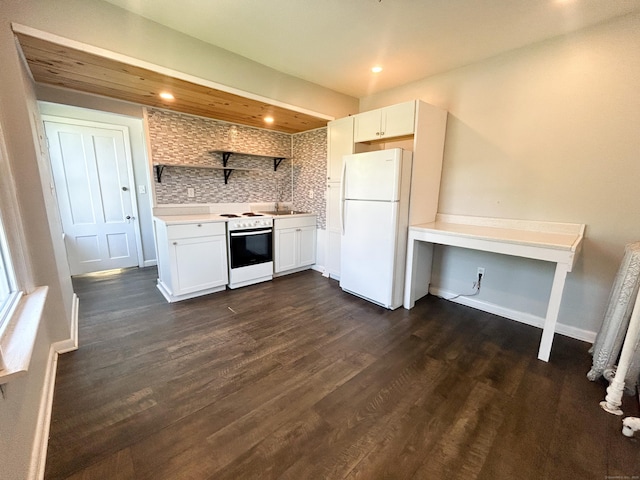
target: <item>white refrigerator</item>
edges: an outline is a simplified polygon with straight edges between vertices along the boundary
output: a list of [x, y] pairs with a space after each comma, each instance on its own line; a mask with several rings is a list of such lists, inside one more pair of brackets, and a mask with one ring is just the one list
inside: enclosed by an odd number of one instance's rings
[[395, 309], [402, 305], [403, 299], [408, 223], [409, 201], [412, 161], [412, 152], [397, 148], [344, 156], [341, 190], [341, 264], [340, 285], [343, 290], [361, 297], [389, 309]]

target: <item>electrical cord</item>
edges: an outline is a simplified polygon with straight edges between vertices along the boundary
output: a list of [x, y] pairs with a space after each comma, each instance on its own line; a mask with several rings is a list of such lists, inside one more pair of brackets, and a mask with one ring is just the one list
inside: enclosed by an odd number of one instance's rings
[[478, 275], [478, 279], [473, 285], [474, 291], [473, 293], [465, 294], [458, 294], [452, 297], [437, 296], [440, 298], [447, 300], [452, 300], [461, 297], [469, 297], [478, 295], [480, 291], [482, 278], [483, 274], [481, 273], [479, 274]]

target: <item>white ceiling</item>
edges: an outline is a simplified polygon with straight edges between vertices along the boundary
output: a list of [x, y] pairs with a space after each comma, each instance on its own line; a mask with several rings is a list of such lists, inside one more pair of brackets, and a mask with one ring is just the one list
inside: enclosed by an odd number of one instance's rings
[[[626, 14], [640, 11], [640, 0], [179, 0], [105, 0], [111, 3], [166, 26], [288, 74], [358, 98], [482, 60], [523, 46], [561, 35]], [[381, 74], [371, 74], [370, 69], [375, 63], [385, 67]]]

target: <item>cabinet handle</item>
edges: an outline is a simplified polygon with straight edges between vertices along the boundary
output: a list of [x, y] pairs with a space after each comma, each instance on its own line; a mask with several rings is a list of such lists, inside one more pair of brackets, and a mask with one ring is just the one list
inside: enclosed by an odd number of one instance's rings
[[173, 243], [173, 245], [177, 245], [179, 243], [175, 241], [171, 243]]
[[380, 136], [384, 136], [385, 132], [380, 132]]
[[301, 229], [299, 228], [297, 229], [295, 230], [297, 231], [301, 231]]
[[202, 227], [202, 224], [197, 224], [197, 227]]
[[381, 133], [380, 132], [376, 132], [376, 136], [380, 136]]

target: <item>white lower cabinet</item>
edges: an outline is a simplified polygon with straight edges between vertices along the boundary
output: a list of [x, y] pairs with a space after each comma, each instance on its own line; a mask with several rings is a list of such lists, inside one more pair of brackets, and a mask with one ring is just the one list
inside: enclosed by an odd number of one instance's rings
[[219, 291], [224, 290], [228, 282], [226, 235], [225, 222], [215, 222], [196, 224], [173, 224], [169, 225], [156, 219], [155, 224], [156, 236], [158, 244], [158, 267], [159, 273], [158, 288], [169, 302], [177, 301]]
[[274, 223], [274, 270], [276, 274], [291, 273], [309, 268], [316, 260], [316, 218], [314, 214], [313, 216], [299, 216], [287, 218], [275, 218]]

